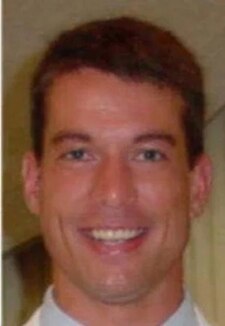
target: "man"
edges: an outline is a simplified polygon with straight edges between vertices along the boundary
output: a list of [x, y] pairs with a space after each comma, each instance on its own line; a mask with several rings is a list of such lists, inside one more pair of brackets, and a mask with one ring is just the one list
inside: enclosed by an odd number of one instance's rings
[[184, 289], [182, 261], [183, 253], [189, 237], [190, 222], [201, 213], [209, 193], [211, 174], [210, 161], [204, 153], [203, 144], [204, 98], [201, 71], [192, 54], [170, 33], [151, 24], [130, 18], [118, 18], [86, 24], [64, 33], [51, 44], [37, 70], [32, 84], [32, 125], [33, 151], [25, 155], [23, 169], [26, 201], [31, 212], [39, 215], [46, 246], [51, 256], [53, 267], [53, 285], [47, 292], [43, 304], [26, 325], [92, 325], [153, 325], [184, 325], [207, 325]]

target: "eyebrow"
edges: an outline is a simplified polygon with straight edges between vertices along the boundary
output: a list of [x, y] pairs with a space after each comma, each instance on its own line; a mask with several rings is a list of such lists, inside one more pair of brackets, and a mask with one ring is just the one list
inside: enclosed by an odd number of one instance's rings
[[165, 133], [163, 132], [150, 132], [148, 133], [136, 136], [134, 139], [134, 143], [140, 143], [152, 141], [164, 141], [171, 145], [172, 146], [176, 146], [176, 140], [174, 135]]
[[[60, 131], [52, 138], [52, 142], [55, 146], [56, 145], [65, 141], [75, 141], [88, 143], [92, 141], [92, 137], [89, 135], [85, 133], [80, 132], [64, 131]], [[134, 138], [134, 142], [135, 144], [147, 142], [152, 141], [164, 141], [171, 145], [171, 146], [175, 146], [176, 144], [176, 140], [174, 135], [161, 132], [149, 132], [147, 133], [138, 135]]]
[[91, 139], [90, 135], [83, 133], [79, 132], [65, 131], [60, 131], [52, 138], [52, 142], [55, 146], [56, 145], [63, 142], [68, 140], [71, 141], [75, 141], [86, 142], [86, 143], [91, 141]]

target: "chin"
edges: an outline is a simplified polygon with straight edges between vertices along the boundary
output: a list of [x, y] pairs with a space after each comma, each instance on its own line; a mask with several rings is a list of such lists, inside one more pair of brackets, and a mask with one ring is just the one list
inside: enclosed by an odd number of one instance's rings
[[90, 282], [86, 283], [82, 290], [91, 298], [92, 298], [96, 301], [100, 302], [107, 305], [124, 305], [138, 302], [141, 299], [146, 296], [149, 291], [149, 284], [142, 279], [135, 279], [135, 277], [132, 278], [124, 275], [114, 275], [104, 281], [102, 280], [97, 280]]
[[89, 291], [89, 295], [99, 302], [100, 302], [106, 305], [119, 305], [119, 306], [123, 305], [134, 304], [137, 302], [146, 295], [146, 288], [144, 291], [140, 288], [136, 289], [130, 289], [124, 288], [120, 287], [122, 288], [107, 289], [109, 288], [102, 289], [102, 288], [97, 291], [90, 293], [90, 288]]

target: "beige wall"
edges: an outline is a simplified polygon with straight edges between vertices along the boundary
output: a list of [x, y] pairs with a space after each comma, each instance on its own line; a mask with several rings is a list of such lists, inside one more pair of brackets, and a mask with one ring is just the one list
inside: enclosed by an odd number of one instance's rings
[[193, 226], [191, 242], [187, 252], [186, 272], [188, 282], [198, 302], [208, 316], [210, 320], [216, 320], [218, 325], [224, 325], [225, 317], [225, 253], [225, 168], [225, 106], [218, 113], [213, 120], [208, 123], [206, 127], [206, 145], [208, 153], [211, 155], [213, 163], [213, 187], [210, 201], [203, 217], [195, 222]]
[[[225, 5], [224, 0], [191, 0], [187, 1], [173, 0], [75, 0], [50, 0], [46, 1], [32, 0], [4, 0], [3, 4], [4, 34], [4, 107], [3, 111], [4, 121], [4, 226], [5, 233], [4, 242], [4, 248], [7, 253], [14, 248], [24, 244], [39, 233], [37, 218], [30, 215], [23, 204], [20, 174], [20, 163], [22, 155], [29, 146], [28, 117], [29, 104], [28, 97], [29, 81], [34, 66], [42, 50], [51, 38], [61, 30], [87, 20], [118, 15], [133, 15], [149, 19], [174, 31], [192, 48], [203, 65], [206, 76], [207, 102], [207, 115], [208, 123], [206, 128], [207, 146], [212, 155], [215, 166], [215, 176], [213, 196], [203, 219], [197, 222], [193, 228], [192, 241], [187, 253], [187, 278], [196, 299], [201, 305], [210, 319], [216, 319], [219, 326], [224, 325], [225, 313], [223, 306], [225, 299], [225, 268], [224, 263], [225, 235], [225, 182], [224, 172], [225, 154], [224, 147], [225, 137], [224, 133], [225, 125], [224, 111], [225, 97], [224, 87], [225, 73], [224, 55], [225, 51]], [[216, 115], [219, 110], [220, 114]]]

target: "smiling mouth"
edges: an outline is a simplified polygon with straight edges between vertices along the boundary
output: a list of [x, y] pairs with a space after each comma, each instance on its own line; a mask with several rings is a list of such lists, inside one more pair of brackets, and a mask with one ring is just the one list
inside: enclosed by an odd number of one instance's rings
[[146, 228], [125, 228], [111, 229], [97, 228], [99, 229], [95, 229], [85, 230], [85, 233], [90, 239], [95, 240], [101, 242], [105, 242], [111, 244], [116, 244], [124, 242], [124, 241], [133, 240], [144, 235], [147, 231]]

